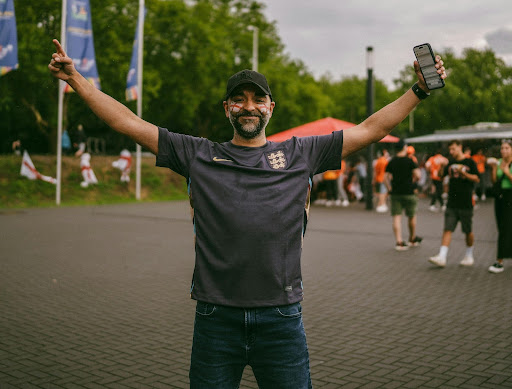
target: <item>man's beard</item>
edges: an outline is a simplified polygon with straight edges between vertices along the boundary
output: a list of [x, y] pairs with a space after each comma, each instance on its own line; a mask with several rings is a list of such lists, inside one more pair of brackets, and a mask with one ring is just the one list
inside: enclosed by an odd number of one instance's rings
[[[244, 110], [237, 113], [229, 112], [229, 119], [236, 133], [241, 137], [245, 139], [253, 139], [260, 135], [267, 125], [270, 118], [270, 114], [252, 113]], [[247, 116], [258, 117], [259, 119], [257, 123], [251, 122], [244, 124], [240, 123], [239, 118], [243, 116]]]

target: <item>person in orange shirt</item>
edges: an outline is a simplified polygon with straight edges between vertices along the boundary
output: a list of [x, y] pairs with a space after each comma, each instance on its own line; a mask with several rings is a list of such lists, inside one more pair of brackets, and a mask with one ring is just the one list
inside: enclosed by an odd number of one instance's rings
[[375, 163], [374, 170], [374, 183], [375, 191], [377, 194], [378, 203], [376, 209], [377, 213], [384, 213], [388, 211], [387, 200], [387, 196], [388, 192], [385, 181], [385, 176], [386, 168], [388, 164], [390, 157], [388, 151], [384, 149], [382, 153]]
[[480, 182], [476, 185], [476, 193], [478, 197], [481, 201], [485, 201], [486, 199], [484, 179], [483, 178], [485, 172], [486, 166], [486, 161], [487, 161], [486, 157], [483, 153], [483, 149], [478, 149], [477, 153], [472, 156], [471, 157], [476, 163], [480, 178]]
[[416, 156], [415, 155], [415, 148], [413, 146], [409, 145], [407, 148], [407, 156], [410, 158], [418, 165], [418, 161]]
[[438, 151], [437, 153], [429, 158], [425, 164], [426, 169], [430, 173], [430, 177], [434, 188], [431, 199], [430, 210], [433, 211], [437, 211], [438, 209], [435, 205], [438, 200], [442, 208], [444, 207], [444, 203], [442, 195], [443, 193], [443, 183], [442, 170], [448, 163], [448, 159], [446, 158]]

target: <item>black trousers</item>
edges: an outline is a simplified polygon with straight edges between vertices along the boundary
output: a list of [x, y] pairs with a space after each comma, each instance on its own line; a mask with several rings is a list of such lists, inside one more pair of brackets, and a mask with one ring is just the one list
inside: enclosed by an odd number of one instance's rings
[[497, 259], [512, 258], [512, 189], [507, 189], [502, 191], [502, 194], [495, 198], [495, 214], [498, 232], [498, 236]]
[[326, 196], [328, 200], [336, 200], [337, 198], [337, 181], [335, 180], [325, 180], [324, 183], [325, 181]]

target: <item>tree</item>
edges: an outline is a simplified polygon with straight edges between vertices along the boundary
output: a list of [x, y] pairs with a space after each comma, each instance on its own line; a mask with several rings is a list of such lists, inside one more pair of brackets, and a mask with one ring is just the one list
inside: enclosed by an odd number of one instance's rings
[[[227, 79], [237, 71], [252, 67], [252, 31], [247, 27], [256, 26], [259, 30], [259, 68], [267, 77], [277, 104], [267, 130], [270, 134], [328, 116], [359, 123], [366, 118], [366, 79], [353, 76], [336, 81], [328, 74], [317, 80], [303, 63], [286, 55], [275, 24], [265, 17], [263, 4], [255, 0], [146, 0], [147, 9], [144, 47], [143, 119], [175, 131], [209, 138], [215, 141], [226, 141], [232, 137], [233, 130], [225, 117], [222, 105]], [[60, 2], [53, 0], [16, 0], [17, 11], [19, 68], [0, 78], [0, 124], [8, 136], [2, 138], [2, 151], [7, 151], [12, 140], [21, 136], [26, 147], [35, 152], [55, 152], [57, 124], [57, 81], [50, 76], [47, 67], [53, 49], [52, 38], [60, 36]], [[467, 49], [459, 59], [449, 49], [443, 55], [449, 67], [450, 76], [446, 88], [433, 92], [434, 96], [415, 110], [415, 124], [418, 135], [442, 128], [452, 128], [481, 121], [512, 122], [509, 102], [512, 97], [512, 70], [490, 50]], [[125, 88], [138, 12], [138, 0], [90, 0], [96, 57], [102, 90], [135, 111], [136, 102], [125, 102]], [[132, 140], [110, 130], [89, 109], [75, 93], [66, 95], [66, 128], [72, 131], [79, 123], [83, 124], [88, 135], [106, 139], [107, 151], [117, 153], [121, 148], [134, 148]], [[375, 110], [392, 101], [411, 86], [415, 78], [412, 67], [408, 66], [401, 72], [401, 79], [396, 81], [397, 91], [390, 92], [381, 80], [375, 80]], [[393, 132], [398, 135], [407, 133], [409, 124], [405, 120]]]
[[[50, 76], [47, 66], [53, 49], [52, 39], [60, 36], [60, 2], [45, 0], [34, 2], [26, 0], [16, 0], [16, 8], [24, 11], [17, 14], [19, 69], [0, 79], [0, 121], [9, 123], [9, 138], [23, 137], [26, 147], [37, 152], [55, 152], [57, 134], [58, 82]], [[105, 6], [103, 1], [92, 0], [91, 5], [97, 61], [103, 88], [119, 99], [122, 95], [110, 92], [118, 90], [124, 91], [124, 86], [120, 86], [119, 65], [123, 56], [129, 61], [133, 33], [129, 34], [128, 30], [121, 27], [127, 24], [129, 4], [128, 0], [117, 0], [114, 5]], [[67, 94], [65, 98], [69, 122], [65, 121], [71, 128], [81, 121], [86, 128], [101, 128], [101, 124], [75, 94]], [[110, 50], [101, 50], [106, 46]], [[128, 69], [128, 64], [121, 69]]]
[[[16, 138], [22, 138], [24, 145], [38, 151], [46, 150], [49, 146], [48, 137], [52, 132], [52, 125], [49, 120], [52, 104], [56, 99], [50, 91], [56, 91], [54, 81], [48, 77], [47, 63], [48, 59], [46, 42], [51, 42], [48, 36], [55, 36], [59, 26], [59, 21], [55, 16], [57, 12], [55, 1], [47, 0], [38, 1], [36, 7], [29, 0], [19, 0], [15, 2], [17, 22], [19, 69], [11, 72], [0, 78], [0, 123], [8, 123], [7, 136], [9, 140]], [[5, 143], [3, 149], [6, 149]]]
[[[457, 58], [452, 51], [448, 50], [441, 54], [448, 67], [447, 72], [449, 76], [446, 82], [446, 87], [432, 92], [432, 97], [418, 106], [415, 112], [415, 134], [419, 135], [433, 132], [438, 129], [453, 129], [463, 125], [470, 125], [480, 122], [508, 122], [512, 121], [512, 114], [509, 108], [512, 91], [512, 68], [508, 66], [489, 49], [479, 50], [467, 48], [463, 52], [461, 58]], [[400, 91], [405, 92], [413, 82], [414, 72], [408, 67], [401, 72], [401, 79], [394, 81]]]
[[[332, 116], [344, 120], [358, 124], [365, 120], [367, 116], [366, 96], [367, 78], [359, 78], [356, 76], [346, 77], [339, 81], [332, 81], [325, 75], [320, 82], [326, 94], [331, 98], [333, 103]], [[374, 107], [376, 111], [394, 100], [393, 94], [389, 92], [385, 84], [380, 80], [374, 78], [375, 102]]]

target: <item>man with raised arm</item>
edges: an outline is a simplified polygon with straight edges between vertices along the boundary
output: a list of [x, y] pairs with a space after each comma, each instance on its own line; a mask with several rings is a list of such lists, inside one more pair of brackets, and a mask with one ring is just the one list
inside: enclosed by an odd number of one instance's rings
[[[303, 239], [309, 214], [309, 198], [313, 174], [340, 169], [341, 158], [382, 139], [429, 93], [416, 61], [414, 65], [418, 80], [411, 90], [355, 127], [325, 136], [295, 138], [279, 143], [266, 141], [265, 128], [276, 106], [264, 74], [249, 70], [240, 71], [229, 79], [223, 104], [225, 114], [234, 128], [233, 139], [220, 143], [168, 131], [142, 120], [123, 105], [92, 86], [76, 70], [57, 40], [53, 40], [56, 50], [48, 67], [54, 76], [67, 82], [96, 114], [115, 130], [128, 136], [155, 154], [157, 166], [167, 167], [184, 176], [188, 184], [194, 224], [196, 257], [190, 297], [197, 300], [190, 370], [190, 388], [238, 388], [245, 365], [250, 365], [260, 388], [311, 388], [308, 351], [302, 319], [303, 286], [300, 263]], [[441, 58], [436, 57], [436, 69], [443, 79], [447, 77]]]

